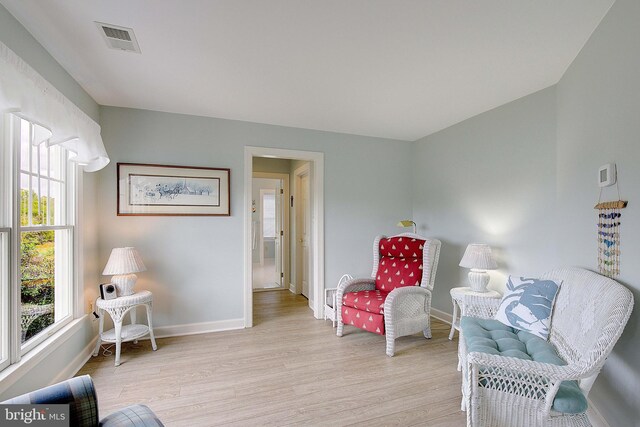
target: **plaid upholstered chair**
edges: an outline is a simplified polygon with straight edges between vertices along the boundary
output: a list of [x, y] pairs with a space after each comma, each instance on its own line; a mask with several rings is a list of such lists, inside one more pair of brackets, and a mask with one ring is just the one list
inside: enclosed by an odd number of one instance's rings
[[336, 311], [338, 323], [337, 336], [342, 336], [345, 324], [386, 336], [386, 355], [394, 356], [396, 338], [423, 332], [426, 338], [431, 338], [430, 321], [431, 299], [439, 256], [441, 243], [438, 239], [430, 239], [411, 233], [404, 233], [391, 237], [379, 236], [375, 239], [373, 247], [373, 270], [370, 278], [353, 279], [341, 284], [338, 288], [336, 297], [337, 307]]
[[14, 398], [3, 402], [3, 404], [69, 404], [70, 426], [79, 427], [127, 427], [131, 426], [150, 427], [164, 426], [152, 411], [146, 405], [132, 405], [109, 415], [99, 421], [96, 393], [90, 375], [84, 375], [44, 388]]

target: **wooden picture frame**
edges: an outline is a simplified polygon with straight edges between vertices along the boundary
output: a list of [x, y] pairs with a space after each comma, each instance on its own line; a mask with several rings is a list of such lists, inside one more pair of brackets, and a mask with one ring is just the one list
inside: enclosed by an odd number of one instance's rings
[[131, 163], [117, 163], [117, 216], [230, 216], [230, 169]]

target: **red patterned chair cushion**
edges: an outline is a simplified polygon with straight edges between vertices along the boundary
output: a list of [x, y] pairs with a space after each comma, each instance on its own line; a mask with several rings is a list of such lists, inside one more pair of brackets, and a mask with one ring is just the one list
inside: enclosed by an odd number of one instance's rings
[[364, 330], [382, 335], [385, 335], [384, 322], [384, 316], [381, 314], [377, 314], [368, 312], [350, 307], [343, 306], [341, 311], [343, 324], [351, 325]]
[[382, 314], [384, 313], [384, 303], [387, 296], [388, 292], [377, 290], [368, 290], [356, 292], [349, 292], [344, 294], [343, 299], [343, 306], [351, 307], [353, 308], [371, 313]]
[[381, 239], [379, 245], [380, 260], [375, 278], [376, 289], [385, 292], [389, 292], [399, 287], [420, 285], [422, 280], [423, 264], [423, 254], [424, 240], [411, 238], [406, 237], [396, 237]]

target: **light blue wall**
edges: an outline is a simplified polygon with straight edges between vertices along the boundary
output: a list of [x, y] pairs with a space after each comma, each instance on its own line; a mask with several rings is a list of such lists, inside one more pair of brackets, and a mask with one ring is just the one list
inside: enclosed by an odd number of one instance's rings
[[[575, 264], [594, 268], [596, 263], [595, 212], [592, 208], [598, 198], [597, 175], [598, 166], [614, 161], [618, 168], [619, 187], [622, 198], [629, 200], [629, 206], [621, 212], [621, 273], [618, 280], [633, 290], [637, 307], [640, 302], [640, 199], [640, 86], [640, 2], [636, 0], [617, 0], [587, 43], [558, 84], [557, 203], [555, 211], [561, 225], [558, 235], [558, 260], [564, 264]], [[593, 389], [592, 398], [611, 426], [640, 426], [640, 343], [638, 336], [640, 317], [636, 308], [625, 331]], [[614, 188], [605, 188], [602, 200], [617, 200], [617, 194]]]
[[413, 155], [414, 187], [413, 191], [414, 209], [413, 216], [421, 233], [441, 239], [443, 243], [436, 281], [433, 306], [448, 313], [452, 310], [449, 289], [467, 284], [467, 270], [457, 267], [468, 243], [486, 243], [491, 245], [498, 259], [499, 270], [491, 273], [493, 278], [490, 287], [500, 289], [507, 273], [538, 274], [549, 268], [549, 261], [555, 258], [555, 233], [557, 221], [549, 213], [549, 206], [555, 205], [555, 146], [556, 134], [555, 111], [555, 88], [549, 88], [485, 113], [415, 142]]
[[[502, 288], [505, 274], [536, 274], [555, 267], [574, 265], [596, 270], [596, 212], [593, 208], [598, 200], [597, 169], [608, 162], [617, 163], [621, 197], [631, 201], [622, 216], [621, 241], [622, 248], [620, 281], [631, 289], [638, 302], [640, 290], [640, 213], [636, 201], [640, 184], [640, 2], [633, 0], [618, 0], [611, 9], [557, 85], [470, 119], [416, 142], [413, 159], [416, 172], [414, 195], [414, 217], [427, 234], [443, 238], [442, 256], [435, 288], [434, 307], [449, 313], [451, 309], [448, 289], [465, 280], [466, 271], [458, 267], [465, 245], [473, 241], [487, 242], [497, 249], [500, 270], [492, 273], [491, 287]], [[637, 336], [640, 322], [637, 308], [589, 396], [612, 427], [640, 425], [640, 348]], [[603, 200], [617, 200], [615, 189], [609, 188], [603, 192]]]
[[[148, 268], [147, 272], [139, 274], [139, 286], [154, 291], [154, 326], [165, 326], [243, 318], [243, 248], [244, 146], [259, 146], [323, 152], [325, 165], [325, 285], [333, 287], [344, 272], [368, 276], [372, 265], [371, 245], [376, 233], [396, 233], [396, 221], [411, 214], [410, 173], [411, 144], [391, 140], [265, 125], [245, 122], [112, 107], [101, 107], [102, 135], [112, 163], [99, 174], [100, 259], [105, 264], [112, 247], [131, 245], [139, 249]], [[116, 162], [130, 162], [231, 168], [231, 217], [116, 217]]]
[[253, 172], [279, 173], [289, 174], [291, 167], [292, 160], [288, 159], [264, 158], [257, 157], [253, 159]]
[[[0, 40], [38, 72], [55, 87], [93, 119], [97, 121], [99, 116], [99, 106], [80, 86], [26, 30], [4, 7], [0, 5]], [[68, 368], [96, 334], [95, 324], [87, 317], [78, 331], [47, 357], [45, 362], [32, 369], [18, 381], [0, 394], [1, 400], [47, 385], [58, 378], [59, 374]], [[95, 298], [95, 288], [98, 280], [97, 251], [97, 228], [95, 206], [95, 190], [96, 178], [95, 174], [84, 174], [83, 207], [83, 221], [79, 230], [83, 241], [84, 268], [82, 273], [80, 286], [84, 286], [86, 299]]]

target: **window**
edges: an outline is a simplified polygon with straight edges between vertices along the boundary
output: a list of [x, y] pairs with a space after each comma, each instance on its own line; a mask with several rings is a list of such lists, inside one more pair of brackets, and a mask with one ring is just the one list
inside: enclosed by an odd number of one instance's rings
[[6, 172], [1, 175], [0, 197], [5, 208], [0, 214], [0, 302], [0, 369], [14, 362], [58, 330], [73, 318], [74, 274], [75, 168], [69, 160], [68, 152], [59, 146], [49, 146], [45, 143], [38, 144], [38, 126], [17, 116], [7, 115], [8, 119], [4, 122], [6, 129], [2, 144], [0, 164]]
[[8, 132], [5, 132], [8, 122], [0, 116], [0, 370], [8, 366], [11, 362], [10, 347], [11, 334], [10, 325], [10, 302], [9, 293], [11, 280], [10, 271], [10, 264], [11, 242], [12, 235], [11, 230], [12, 225], [10, 220], [12, 192], [10, 186], [11, 177], [10, 168], [12, 161], [10, 145], [7, 141]]
[[9, 308], [9, 285], [10, 281], [9, 272], [10, 234], [10, 230], [7, 226], [0, 229], [0, 370], [9, 365], [10, 361], [9, 346], [10, 334], [9, 323], [10, 325]]

